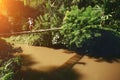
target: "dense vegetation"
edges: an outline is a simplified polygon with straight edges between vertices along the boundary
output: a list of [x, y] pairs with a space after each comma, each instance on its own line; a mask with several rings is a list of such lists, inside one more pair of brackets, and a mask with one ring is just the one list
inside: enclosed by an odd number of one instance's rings
[[[1, 25], [0, 23], [0, 27], [7, 26], [3, 28], [0, 28], [0, 33], [9, 32], [28, 31], [28, 24], [25, 23], [28, 21], [28, 17], [32, 17], [34, 20], [34, 28], [33, 30], [45, 29], [56, 28], [60, 28], [61, 26], [62, 30], [60, 31], [54, 31], [41, 33], [33, 34], [28, 34], [13, 36], [7, 38], [8, 41], [16, 43], [20, 43], [38, 46], [45, 46], [64, 47], [60, 45], [62, 45], [66, 46], [68, 48], [76, 51], [80, 54], [83, 53], [83, 55], [88, 55], [92, 57], [107, 59], [114, 58], [112, 59], [119, 58], [120, 58], [120, 52], [119, 48], [120, 44], [120, 17], [119, 13], [120, 13], [119, 7], [120, 9], [120, 4], [119, 0], [8, 0], [3, 0], [4, 5], [1, 7], [5, 10], [1, 11], [0, 12], [0, 20], [2, 23]], [[8, 74], [12, 74], [14, 73], [10, 73]]]
[[[36, 34], [30, 34], [14, 36], [10, 37], [8, 40], [19, 43], [25, 43], [30, 45], [45, 46], [52, 46], [54, 45], [61, 46], [61, 44], [71, 49], [76, 49], [80, 51], [83, 50], [83, 42], [87, 41], [90, 39], [96, 37], [90, 34], [92, 34], [102, 37], [101, 34], [103, 33], [98, 33], [101, 31], [101, 29], [110, 31], [116, 32], [116, 34], [119, 34], [120, 28], [119, 29], [120, 22], [119, 13], [120, 11], [118, 7], [120, 7], [119, 4], [120, 4], [118, 0], [100, 0], [102, 1], [96, 0], [63, 0], [60, 1], [56, 0], [45, 0], [47, 1], [41, 0], [36, 0], [32, 1], [28, 0], [20, 0], [22, 1], [17, 0], [7, 1], [5, 0], [4, 3], [6, 4], [10, 4], [10, 5], [6, 7], [6, 14], [10, 20], [11, 21], [9, 21], [12, 25], [11, 29], [13, 29], [13, 31], [20, 31], [29, 30], [27, 24], [25, 24], [27, 21], [27, 19], [30, 15], [33, 19], [34, 17], [34, 29], [32, 30], [46, 29], [51, 28], [55, 28], [62, 27], [62, 29], [59, 33], [59, 31], [55, 31], [47, 32]], [[101, 28], [99, 32], [99, 29], [97, 30], [98, 32], [92, 32], [92, 29], [94, 29]], [[19, 6], [18, 8], [10, 9], [14, 6]], [[85, 51], [81, 51], [84, 52], [89, 52], [89, 50], [85, 50]], [[88, 45], [93, 45], [92, 43], [88, 42], [86, 42], [90, 44]], [[14, 14], [12, 13], [13, 11], [14, 13]], [[87, 49], [89, 48], [84, 48]], [[24, 14], [23, 12], [24, 10]]]
[[116, 6], [113, 7], [112, 5], [118, 5], [117, 0], [114, 1], [110, 0], [103, 0], [100, 4], [96, 3], [97, 4], [93, 5], [94, 4], [88, 1], [88, 4], [83, 4], [86, 6], [72, 6], [70, 11], [67, 11], [63, 20], [62, 29], [61, 33], [63, 36], [63, 41], [64, 43], [67, 47], [80, 53], [85, 53], [82, 55], [86, 54], [93, 57], [101, 58], [101, 57], [107, 60], [116, 58], [120, 58], [120, 49], [119, 51], [120, 41], [119, 24], [119, 15], [116, 15], [120, 12], [119, 11]]
[[[11, 24], [10, 28], [13, 32], [20, 31], [29, 30], [28, 28], [28, 24], [26, 24], [28, 16], [34, 18], [34, 29], [32, 30], [46, 29], [51, 28], [55, 28], [62, 27], [62, 29], [59, 33], [59, 31], [55, 31], [47, 32], [36, 34], [29, 34], [17, 36], [13, 36], [9, 38], [9, 40], [15, 42], [24, 43], [32, 45], [43, 46], [50, 46], [56, 44], [59, 46], [61, 43], [69, 48], [73, 48], [73, 47], [77, 48], [81, 48], [82, 46], [82, 42], [86, 40], [87, 41], [85, 38], [89, 39], [90, 38], [91, 38], [89, 31], [87, 33], [86, 28], [88, 27], [92, 27], [88, 29], [90, 29], [99, 27], [103, 29], [103, 30], [107, 28], [108, 32], [110, 30], [116, 31], [116, 32], [118, 35], [120, 30], [119, 27], [120, 24], [119, 11], [120, 13], [119, 6], [120, 8], [119, 4], [120, 4], [118, 0], [100, 0], [102, 1], [96, 0], [63, 0], [60, 1], [56, 0], [36, 0], [32, 1], [28, 0], [12, 0], [10, 1], [4, 0], [5, 9], [3, 13], [5, 14], [2, 14], [8, 18], [8, 22], [7, 23]], [[17, 6], [19, 7], [14, 8], [12, 7]], [[86, 33], [84, 32], [85, 30], [86, 32]]]
[[12, 55], [16, 52], [17, 48], [12, 47], [12, 45], [8, 43], [4, 40], [0, 38], [0, 80], [14, 80], [15, 76], [15, 74], [16, 76], [19, 70], [20, 70], [21, 64], [20, 57], [15, 57]]

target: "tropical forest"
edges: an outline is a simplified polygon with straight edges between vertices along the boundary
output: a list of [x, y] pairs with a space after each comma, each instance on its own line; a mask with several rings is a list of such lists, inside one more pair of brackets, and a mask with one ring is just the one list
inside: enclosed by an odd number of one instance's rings
[[120, 80], [120, 22], [120, 0], [0, 0], [0, 80]]

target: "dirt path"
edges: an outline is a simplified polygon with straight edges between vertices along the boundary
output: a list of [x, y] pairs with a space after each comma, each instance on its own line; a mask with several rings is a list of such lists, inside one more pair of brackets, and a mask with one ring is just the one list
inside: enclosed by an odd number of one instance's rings
[[[79, 60], [84, 63], [83, 64], [75, 63], [82, 57], [76, 55], [75, 53], [70, 53], [72, 52], [62, 49], [55, 49], [44, 47], [38, 47], [23, 45], [18, 45], [22, 47], [23, 51], [23, 53], [19, 53], [23, 58], [23, 64], [21, 72], [22, 73], [18, 76], [23, 78], [20, 80], [120, 80], [120, 63], [118, 62], [109, 63], [104, 61], [102, 62], [98, 62], [94, 60], [96, 59], [91, 59], [87, 57], [86, 56], [81, 59], [83, 60]], [[67, 69], [66, 67], [62, 68], [59, 67], [64, 65], [67, 64], [67, 65], [74, 64], [72, 69], [66, 70]], [[85, 65], [82, 65], [84, 64], [85, 62]]]

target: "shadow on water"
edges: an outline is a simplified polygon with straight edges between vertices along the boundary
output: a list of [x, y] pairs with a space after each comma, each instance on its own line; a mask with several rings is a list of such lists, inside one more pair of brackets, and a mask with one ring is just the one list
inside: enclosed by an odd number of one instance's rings
[[22, 55], [24, 62], [23, 61], [23, 66], [27, 67], [26, 68], [24, 71], [24, 69], [20, 71], [20, 73], [16, 75], [16, 79], [19, 80], [79, 80], [83, 77], [82, 73], [81, 75], [79, 71], [78, 73], [77, 70], [71, 68], [76, 64], [77, 64], [77, 63], [81, 58], [81, 56], [77, 55], [74, 56], [67, 60], [64, 64], [59, 67], [53, 66], [48, 66], [49, 70], [45, 71], [42, 71], [42, 69], [40, 70], [30, 69], [32, 68], [28, 67], [37, 63], [33, 61], [32, 60], [31, 56], [27, 55], [23, 56], [25, 55]]
[[51, 71], [47, 71], [47, 72], [40, 71], [29, 69], [25, 71], [23, 71], [18, 75], [17, 80], [19, 79], [20, 80], [77, 80], [80, 79], [78, 78], [83, 76], [80, 76], [81, 75], [77, 73], [77, 71], [72, 69], [68, 71], [64, 71], [60, 72], [53, 70], [55, 67], [50, 68], [53, 69]]
[[94, 29], [89, 29], [91, 38], [85, 38], [87, 39], [83, 41], [82, 48], [76, 49], [74, 50], [79, 54], [84, 53], [81, 55], [86, 55], [92, 58], [96, 58], [98, 62], [99, 61], [106, 61], [111, 63], [115, 61], [119, 62], [120, 56], [120, 34], [114, 31], [105, 29], [93, 28]]
[[25, 55], [21, 55], [22, 61], [22, 66], [28, 67], [37, 63], [38, 62], [33, 61], [33, 57], [32, 59], [31, 55], [27, 55], [23, 54]]

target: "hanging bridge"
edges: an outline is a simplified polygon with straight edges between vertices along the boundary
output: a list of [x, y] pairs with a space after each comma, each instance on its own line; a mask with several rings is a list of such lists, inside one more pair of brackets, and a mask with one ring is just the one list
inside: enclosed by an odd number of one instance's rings
[[0, 34], [0, 36], [5, 36], [16, 35], [27, 34], [38, 33], [51, 31], [61, 30], [61, 28], [52, 28], [50, 29], [43, 29], [32, 31], [27, 31], [17, 32], [5, 33]]

